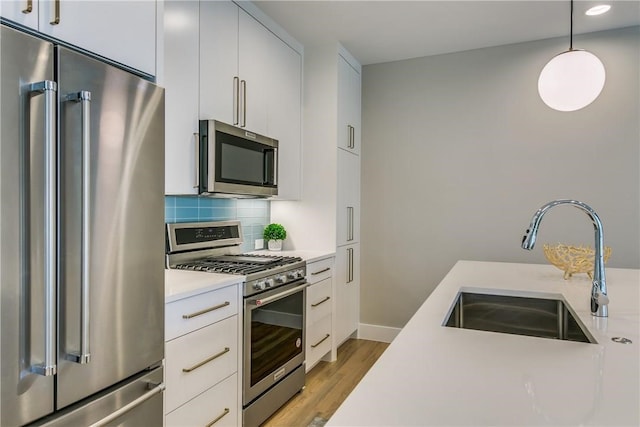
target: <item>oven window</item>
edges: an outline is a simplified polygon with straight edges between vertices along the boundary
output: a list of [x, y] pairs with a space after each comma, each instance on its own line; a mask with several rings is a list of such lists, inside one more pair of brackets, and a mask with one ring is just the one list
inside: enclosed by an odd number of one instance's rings
[[251, 387], [271, 374], [297, 355], [303, 352], [303, 320], [304, 292], [300, 291], [289, 296], [252, 310], [251, 315]]
[[237, 136], [218, 131], [216, 134], [216, 180], [229, 183], [255, 185], [273, 185], [272, 178], [275, 159], [274, 150], [260, 143], [237, 137]]

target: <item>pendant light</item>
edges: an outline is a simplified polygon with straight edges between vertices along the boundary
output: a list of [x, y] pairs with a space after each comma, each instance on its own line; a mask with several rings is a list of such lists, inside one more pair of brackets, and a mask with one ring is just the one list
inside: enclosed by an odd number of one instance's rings
[[601, 61], [593, 54], [587, 51], [579, 49], [573, 49], [573, 0], [571, 0], [570, 39], [570, 45], [569, 50], [561, 53], [552, 58], [541, 71], [538, 83], [538, 91], [545, 104], [558, 111], [574, 111], [585, 107], [593, 102], [598, 96], [602, 90], [605, 82], [605, 70]]

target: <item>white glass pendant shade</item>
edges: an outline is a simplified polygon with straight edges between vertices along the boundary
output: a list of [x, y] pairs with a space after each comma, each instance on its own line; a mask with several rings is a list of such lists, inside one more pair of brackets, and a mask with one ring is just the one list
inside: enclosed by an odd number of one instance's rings
[[538, 88], [541, 99], [551, 108], [561, 111], [573, 111], [578, 110], [592, 103], [602, 91], [605, 81], [605, 70], [601, 61], [593, 54], [584, 50], [570, 50], [557, 55], [548, 62], [541, 72], [538, 82]]

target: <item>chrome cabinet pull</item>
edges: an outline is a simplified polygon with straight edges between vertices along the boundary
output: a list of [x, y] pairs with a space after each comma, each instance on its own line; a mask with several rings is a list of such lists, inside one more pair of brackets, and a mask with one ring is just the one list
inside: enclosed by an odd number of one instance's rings
[[330, 296], [327, 296], [322, 300], [314, 304], [311, 304], [311, 307], [316, 307], [320, 305], [329, 300], [330, 300]]
[[225, 302], [199, 311], [194, 313], [182, 315], [183, 320], [184, 319], [190, 319], [222, 308], [230, 305], [230, 302], [226, 301]]
[[29, 96], [45, 94], [44, 111], [45, 183], [44, 196], [45, 200], [44, 231], [44, 339], [44, 359], [42, 364], [31, 366], [31, 372], [48, 377], [57, 373], [56, 358], [56, 280], [57, 273], [56, 268], [57, 263], [56, 248], [56, 226], [57, 222], [56, 207], [57, 192], [56, 179], [57, 174], [56, 149], [56, 105], [57, 83], [52, 81], [44, 81], [33, 83], [28, 86]]
[[142, 404], [146, 401], [153, 397], [157, 394], [162, 393], [165, 389], [164, 383], [162, 383], [157, 386], [151, 390], [134, 400], [128, 404], [113, 412], [104, 418], [90, 425], [89, 427], [102, 427], [107, 425], [119, 417], [128, 412], [134, 409]]
[[81, 120], [82, 156], [82, 222], [81, 295], [81, 316], [80, 349], [79, 353], [71, 353], [67, 355], [67, 359], [80, 364], [85, 364], [90, 362], [91, 357], [89, 345], [90, 341], [90, 269], [91, 262], [90, 255], [91, 234], [90, 221], [91, 199], [91, 134], [90, 124], [91, 116], [90, 112], [91, 92], [87, 91], [81, 91], [67, 95], [66, 100], [72, 102], [80, 102], [82, 107]]
[[326, 334], [322, 339], [315, 344], [311, 344], [311, 348], [315, 348], [319, 346], [319, 345], [330, 337], [330, 334]]
[[234, 75], [233, 80], [233, 124], [238, 126], [239, 122], [240, 109], [239, 94], [239, 77]]
[[54, 17], [52, 21], [50, 21], [51, 26], [52, 25], [58, 25], [60, 22], [60, 0], [54, 0]]
[[210, 427], [212, 426], [219, 421], [230, 412], [230, 410], [229, 408], [225, 408], [222, 414], [217, 417], [209, 423], [205, 425], [207, 426], [205, 427]]
[[27, 14], [31, 13], [33, 10], [33, 0], [27, 0], [27, 7], [21, 11], [23, 12], [21, 13]]
[[246, 99], [247, 95], [246, 82], [245, 80], [241, 80], [242, 104], [242, 120], [240, 124], [241, 127], [246, 127], [246, 115], [247, 117], [246, 110], [247, 112], [246, 105]]
[[347, 283], [351, 283], [353, 280], [353, 248], [347, 248], [348, 261], [347, 282]]
[[347, 241], [353, 241], [354, 239], [354, 208], [352, 207], [347, 207], [347, 237]]
[[316, 275], [321, 274], [325, 272], [329, 271], [332, 269], [329, 267], [326, 268], [316, 272], [312, 272], [311, 275]]
[[189, 373], [195, 370], [216, 359], [222, 356], [230, 351], [230, 347], [225, 347], [222, 351], [209, 357], [206, 359], [188, 368], [184, 368], [183, 367], [182, 372], [187, 373]]
[[198, 190], [199, 186], [199, 178], [200, 156], [200, 150], [199, 137], [199, 133], [195, 132], [197, 133], [192, 134], [194, 135], [195, 145], [195, 152], [194, 156], [195, 160], [195, 179], [193, 188]]
[[350, 148], [355, 148], [355, 129], [352, 125], [351, 127], [351, 134], [350, 138], [351, 144]]

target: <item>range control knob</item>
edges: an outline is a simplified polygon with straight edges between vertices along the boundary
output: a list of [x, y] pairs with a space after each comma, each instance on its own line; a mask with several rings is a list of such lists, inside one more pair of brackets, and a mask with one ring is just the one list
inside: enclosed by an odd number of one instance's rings
[[273, 287], [274, 283], [274, 279], [270, 278], [265, 280], [265, 284], [266, 288], [268, 288]]
[[277, 283], [282, 284], [286, 282], [287, 280], [287, 276], [285, 275], [280, 275], [276, 277], [275, 280]]
[[266, 286], [265, 281], [258, 281], [254, 283], [253, 288], [256, 290], [262, 290], [266, 289]]
[[301, 278], [300, 271], [298, 270], [290, 272], [289, 271], [288, 275], [290, 279], [298, 279], [300, 276]]

